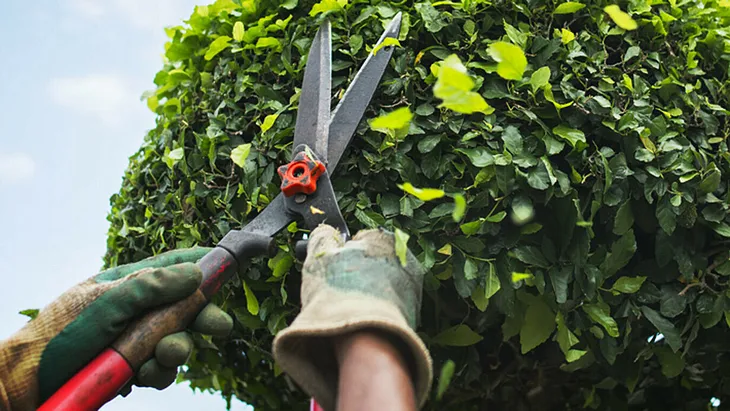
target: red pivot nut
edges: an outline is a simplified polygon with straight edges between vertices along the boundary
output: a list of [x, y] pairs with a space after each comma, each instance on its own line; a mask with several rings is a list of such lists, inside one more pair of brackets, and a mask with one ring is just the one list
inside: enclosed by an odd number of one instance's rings
[[317, 160], [312, 159], [303, 151], [296, 154], [293, 160], [289, 163], [278, 168], [278, 173], [282, 179], [281, 190], [285, 196], [289, 197], [299, 193], [310, 194], [314, 193], [317, 189], [316, 184], [319, 177], [323, 174], [326, 169], [323, 163]]

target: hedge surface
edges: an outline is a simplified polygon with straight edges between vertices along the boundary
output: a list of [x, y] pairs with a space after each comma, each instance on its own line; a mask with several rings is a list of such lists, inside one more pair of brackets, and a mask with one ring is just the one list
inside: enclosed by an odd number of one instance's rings
[[[138, 153], [132, 156], [119, 193], [112, 197], [107, 265], [122, 264], [173, 248], [215, 244], [227, 232], [251, 220], [280, 191], [276, 167], [288, 161], [304, 65], [311, 40], [323, 18], [332, 20], [334, 105], [396, 12], [404, 13], [400, 42], [365, 119], [392, 114], [372, 127], [364, 120], [333, 178], [339, 204], [352, 231], [381, 225], [411, 235], [408, 245], [428, 268], [420, 330], [432, 353], [437, 374], [430, 409], [603, 410], [705, 410], [712, 396], [730, 401], [730, 343], [728, 177], [730, 23], [729, 1], [635, 0], [614, 4], [601, 0], [582, 3], [539, 0], [494, 1], [474, 0], [425, 2], [336, 0], [221, 0], [197, 7], [185, 25], [167, 29], [166, 64], [154, 79], [157, 89], [144, 95], [158, 119]], [[249, 269], [223, 289], [217, 300], [237, 321], [230, 339], [198, 339], [199, 346], [184, 377], [195, 387], [237, 397], [261, 410], [306, 409], [306, 397], [282, 375], [270, 356], [271, 338], [297, 315], [300, 263], [294, 260], [291, 244], [303, 231], [294, 224], [278, 237], [280, 252], [274, 259], [254, 259]], [[448, 194], [429, 201], [406, 184]], [[466, 199], [466, 212], [453, 211], [461, 196]]]

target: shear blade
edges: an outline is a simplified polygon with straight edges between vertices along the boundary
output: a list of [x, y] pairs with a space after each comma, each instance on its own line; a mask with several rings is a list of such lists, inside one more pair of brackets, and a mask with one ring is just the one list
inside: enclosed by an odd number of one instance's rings
[[[331, 175], [352, 139], [355, 131], [367, 108], [391, 58], [393, 51], [393, 47], [380, 48], [377, 54], [370, 54], [348, 87], [342, 99], [333, 112], [329, 126], [328, 160], [327, 167]], [[381, 36], [374, 49], [384, 42], [386, 38], [397, 38], [400, 32], [402, 13], [398, 12]]]
[[318, 30], [311, 45], [305, 69], [294, 134], [293, 149], [305, 144], [311, 148], [326, 165], [328, 150], [330, 114], [331, 84], [331, 26], [329, 21], [325, 20]]

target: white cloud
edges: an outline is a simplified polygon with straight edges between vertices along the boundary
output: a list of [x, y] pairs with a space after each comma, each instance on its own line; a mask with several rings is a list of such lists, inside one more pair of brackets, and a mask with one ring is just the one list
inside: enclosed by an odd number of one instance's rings
[[85, 76], [69, 77], [52, 79], [49, 84], [49, 92], [53, 101], [61, 106], [82, 114], [93, 116], [110, 125], [117, 125], [131, 109], [140, 106], [138, 97], [120, 76], [105, 74], [93, 74]]
[[35, 172], [36, 165], [34, 160], [26, 154], [22, 153], [6, 153], [0, 152], [0, 185], [9, 185], [21, 182], [28, 179], [32, 178]]
[[159, 0], [67, 0], [69, 6], [72, 11], [86, 18], [97, 19], [105, 17], [120, 18], [139, 28], [160, 31], [163, 27], [180, 24], [182, 19], [187, 18], [193, 10], [193, 6], [198, 3], [206, 4], [210, 1], [202, 0]]

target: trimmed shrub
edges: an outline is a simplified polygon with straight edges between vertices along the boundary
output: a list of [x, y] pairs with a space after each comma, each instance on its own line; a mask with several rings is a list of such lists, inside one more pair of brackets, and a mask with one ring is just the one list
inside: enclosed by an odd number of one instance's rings
[[[198, 6], [184, 26], [167, 28], [166, 63], [154, 79], [158, 89], [146, 94], [148, 106], [159, 116], [139, 152], [132, 156], [119, 193], [112, 197], [106, 264], [122, 264], [173, 248], [215, 244], [228, 231], [247, 223], [280, 191], [276, 167], [288, 161], [305, 60], [311, 40], [323, 18], [332, 20], [334, 105], [396, 11], [404, 12], [400, 43], [366, 116], [368, 120], [407, 106], [414, 115], [406, 127], [376, 128], [364, 120], [332, 180], [350, 230], [383, 226], [410, 234], [409, 245], [427, 268], [420, 333], [432, 351], [437, 376], [430, 408], [456, 410], [630, 410], [706, 410], [711, 397], [730, 400], [730, 355], [728, 287], [730, 226], [728, 222], [728, 64], [730, 60], [729, 7], [728, 0], [559, 3], [542, 0], [391, 1], [219, 0], [210, 6]], [[248, 269], [221, 291], [216, 302], [234, 316], [237, 325], [230, 339], [198, 339], [198, 347], [184, 376], [194, 387], [240, 398], [260, 410], [306, 409], [306, 397], [281, 375], [270, 354], [271, 337], [297, 314], [300, 263], [294, 260], [292, 243], [304, 231], [294, 223], [277, 238], [281, 249], [274, 259], [254, 259]], [[429, 201], [403, 191], [404, 184], [443, 191], [447, 195]], [[466, 201], [466, 213], [454, 211], [461, 194]]]

